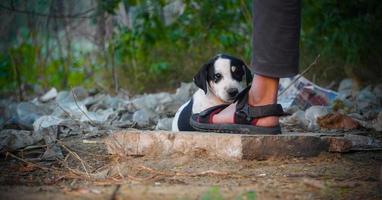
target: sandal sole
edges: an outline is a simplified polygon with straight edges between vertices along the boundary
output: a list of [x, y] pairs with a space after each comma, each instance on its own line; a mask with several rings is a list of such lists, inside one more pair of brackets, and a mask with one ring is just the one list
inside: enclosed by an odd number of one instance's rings
[[190, 121], [190, 125], [197, 130], [207, 132], [229, 133], [237, 134], [241, 134], [262, 135], [267, 134], [274, 135], [281, 134], [281, 129], [280, 125], [273, 127], [262, 127], [250, 125], [240, 124], [211, 124], [201, 123], [197, 122], [191, 118]]

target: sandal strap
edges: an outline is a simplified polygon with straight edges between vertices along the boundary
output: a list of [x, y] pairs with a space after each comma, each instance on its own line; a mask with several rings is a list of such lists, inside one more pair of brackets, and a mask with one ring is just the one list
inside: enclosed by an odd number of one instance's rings
[[209, 123], [213, 115], [217, 114], [219, 112], [228, 106], [230, 104], [221, 104], [223, 105], [219, 105], [211, 107], [203, 111], [196, 115], [198, 116], [197, 119], [198, 122], [207, 123]]
[[237, 102], [235, 116], [235, 121], [238, 123], [251, 123], [253, 119], [270, 116], [281, 116], [285, 115], [285, 114], [281, 105], [279, 104], [273, 104], [258, 106], [252, 106], [248, 104], [248, 96], [249, 88], [251, 87], [247, 87], [246, 89], [241, 92], [238, 96], [236, 100]]
[[279, 104], [272, 104], [260, 106], [251, 106], [247, 104], [244, 105], [244, 106], [239, 109], [237, 107], [236, 111], [237, 109], [236, 113], [245, 114], [245, 116], [253, 118], [259, 118], [269, 116], [281, 116], [285, 115], [285, 114], [281, 105]]

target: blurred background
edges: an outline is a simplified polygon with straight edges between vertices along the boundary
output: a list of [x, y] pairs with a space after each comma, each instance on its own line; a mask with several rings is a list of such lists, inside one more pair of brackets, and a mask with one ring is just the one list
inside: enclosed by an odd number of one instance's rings
[[[251, 63], [252, 0], [205, 0], [201, 1], [185, 0], [1, 0], [0, 5], [0, 96], [13, 95], [22, 99], [30, 95], [43, 94], [48, 88], [67, 89], [79, 85], [89, 88], [96, 88], [115, 94], [122, 90], [132, 95], [146, 92], [173, 91], [183, 82], [189, 82], [203, 63], [216, 54], [224, 52], [243, 58], [247, 63]], [[334, 1], [330, 0], [302, 0], [302, 16], [300, 70], [304, 70], [320, 54], [319, 64], [313, 67], [305, 76], [317, 84], [329, 88], [336, 88], [341, 80], [347, 77], [351, 78], [361, 86], [381, 82], [382, 48], [382, 4], [375, 0]]]

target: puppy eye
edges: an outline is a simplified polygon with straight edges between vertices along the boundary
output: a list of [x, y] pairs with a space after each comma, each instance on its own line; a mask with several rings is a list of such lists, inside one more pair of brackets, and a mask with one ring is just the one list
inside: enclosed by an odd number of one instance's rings
[[216, 84], [222, 77], [223, 76], [219, 73], [215, 74], [214, 75], [214, 80]]

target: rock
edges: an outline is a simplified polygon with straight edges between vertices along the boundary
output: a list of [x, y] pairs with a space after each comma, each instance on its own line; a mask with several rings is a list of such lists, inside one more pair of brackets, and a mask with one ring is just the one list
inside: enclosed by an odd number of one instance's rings
[[146, 127], [150, 125], [151, 120], [155, 118], [154, 113], [147, 109], [141, 109], [137, 111], [133, 114], [133, 121], [136, 122], [139, 127]]
[[197, 91], [198, 88], [191, 82], [192, 83], [181, 83], [181, 86], [178, 88], [177, 89], [175, 94], [174, 95], [174, 99], [179, 101], [183, 102], [182, 104], [189, 100], [192, 96], [195, 91]]
[[165, 130], [170, 131], [172, 127], [172, 124], [173, 118], [161, 118], [163, 119], [159, 119], [157, 124], [155, 128], [155, 130]]
[[133, 113], [128, 110], [122, 109], [114, 112], [108, 117], [107, 121], [110, 125], [115, 126], [121, 128], [128, 128], [132, 127], [133, 124], [134, 126], [133, 117]]
[[85, 100], [88, 96], [88, 92], [82, 87], [76, 87], [69, 91], [62, 91], [58, 93], [56, 98], [56, 102], [60, 104], [74, 103], [75, 101], [78, 103], [83, 100]]
[[377, 110], [370, 110], [363, 113], [363, 115], [364, 119], [367, 120], [372, 120], [377, 118], [379, 113]]
[[88, 110], [87, 109], [83, 104], [72, 102], [67, 102], [65, 103], [59, 103], [59, 106], [53, 111], [52, 115], [59, 118], [69, 118], [77, 120], [81, 120], [85, 119], [85, 121], [89, 121], [89, 119], [85, 116], [88, 114]]
[[359, 128], [360, 124], [356, 121], [350, 117], [346, 115], [338, 113], [331, 113], [324, 116], [322, 116], [317, 118], [317, 124], [318, 122], [320, 128], [329, 129], [333, 129], [350, 130], [354, 129]]
[[93, 97], [89, 97], [84, 100], [84, 102], [83, 102], [90, 112], [91, 111], [97, 111], [101, 109], [104, 110], [111, 108], [115, 110], [121, 109], [127, 106], [128, 102], [123, 99], [116, 97], [112, 97], [109, 95], [104, 95], [100, 94]]
[[292, 105], [286, 108], [284, 108], [284, 111], [287, 113], [292, 114], [296, 112], [301, 111], [301, 109], [296, 105]]
[[382, 141], [378, 140], [368, 136], [358, 135], [350, 134], [348, 134], [344, 135], [344, 138], [352, 142], [352, 150], [371, 150], [375, 149], [379, 150], [382, 149]]
[[87, 90], [80, 86], [73, 88], [71, 91], [70, 95], [72, 96], [74, 95], [77, 101], [81, 101], [88, 97], [88, 93]]
[[[111, 108], [109, 108], [105, 110], [100, 110], [96, 112], [88, 112], [88, 114], [89, 118], [98, 123], [102, 123], [106, 121], [109, 117], [110, 115], [114, 113], [113, 109]], [[86, 121], [88, 120], [84, 118], [84, 119], [80, 120], [82, 121]], [[82, 116], [85, 117], [87, 116]]]
[[162, 93], [150, 94], [146, 94], [136, 98], [132, 100], [132, 104], [138, 109], [144, 109], [155, 110], [158, 106], [159, 105], [167, 102], [171, 102], [172, 100], [171, 96], [169, 93], [161, 92]]
[[93, 132], [99, 130], [97, 129], [99, 128], [95, 127], [88, 122], [81, 122], [77, 120], [74, 120], [68, 119], [61, 122], [58, 127], [58, 132], [61, 138], [62, 137], [67, 137], [73, 135], [85, 134], [88, 133]]
[[[142, 109], [144, 108], [155, 112], [159, 115], [174, 115], [179, 107], [184, 103], [189, 100], [196, 88], [191, 82], [187, 84], [182, 84], [180, 88], [178, 88], [175, 94], [172, 94], [164, 92], [152, 94], [146, 94], [131, 100], [131, 104], [137, 109]], [[133, 110], [132, 108], [128, 110]]]
[[322, 190], [326, 188], [326, 187], [323, 181], [318, 180], [310, 178], [304, 177], [302, 180], [303, 183], [308, 186], [320, 189]]
[[48, 115], [38, 118], [33, 124], [34, 130], [36, 132], [44, 128], [52, 127], [50, 126], [56, 126], [60, 124], [63, 120], [63, 119], [54, 116]]
[[340, 82], [338, 90], [338, 95], [339, 99], [346, 99], [350, 98], [353, 94], [352, 95], [354, 86], [355, 87], [352, 79], [345, 79]]
[[359, 111], [364, 112], [378, 108], [381, 106], [376, 95], [371, 91], [371, 86], [368, 86], [359, 92], [356, 97], [356, 106]]
[[331, 152], [339, 152], [343, 153], [344, 152], [348, 152], [351, 150], [352, 146], [352, 142], [349, 140], [343, 137], [325, 137], [322, 139], [328, 143], [328, 151]]
[[280, 123], [289, 126], [298, 126], [302, 128], [307, 128], [309, 124], [309, 122], [305, 117], [305, 112], [301, 110], [298, 111], [294, 113], [290, 116], [284, 117], [280, 119]]
[[56, 97], [58, 93], [56, 89], [57, 88], [51, 88], [49, 91], [42, 96], [40, 97], [40, 101], [42, 102], [46, 102], [55, 98], [56, 98]]
[[162, 131], [118, 131], [108, 136], [105, 141], [109, 153], [119, 155], [124, 157], [130, 155], [136, 155], [143, 156], [147, 155], [154, 156], [189, 155], [195, 155], [201, 152], [206, 156], [215, 157], [228, 160], [260, 160], [272, 157], [284, 157], [293, 156], [300, 157], [315, 156], [327, 149], [327, 144], [317, 136], [310, 134], [305, 134], [301, 133], [297, 134], [265, 135], [218, 134], [214, 133], [186, 132], [178, 133]]
[[43, 137], [40, 133], [32, 132], [34, 131], [19, 130], [5, 129], [0, 132], [0, 151], [7, 150], [11, 151], [26, 147], [35, 144], [43, 139]]
[[310, 130], [318, 130], [319, 128], [318, 124], [317, 123], [317, 118], [328, 114], [328, 108], [325, 106], [312, 106], [306, 110], [305, 113], [305, 118], [309, 121], [308, 128]]
[[51, 127], [39, 129], [41, 130], [38, 132], [43, 136], [45, 143], [47, 146], [46, 150], [42, 156], [41, 159], [44, 160], [50, 160], [63, 159], [64, 157], [62, 153], [61, 148], [58, 146], [57, 141], [58, 127], [56, 126], [49, 126]]
[[49, 110], [41, 106], [38, 106], [32, 103], [28, 102], [22, 102], [18, 104], [13, 104], [9, 105], [5, 112], [6, 112], [7, 124], [12, 125], [10, 126], [18, 129], [33, 130], [33, 122], [42, 116], [48, 114]]
[[382, 132], [382, 112], [379, 112], [379, 113], [374, 123], [373, 122], [373, 127], [376, 131], [381, 132]]
[[365, 117], [358, 113], [351, 113], [346, 115], [356, 120], [364, 120], [365, 118]]
[[0, 130], [3, 129], [4, 125], [12, 118], [12, 113], [10, 112], [8, 107], [12, 105], [12, 102], [9, 100], [4, 99], [0, 99]]

